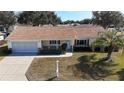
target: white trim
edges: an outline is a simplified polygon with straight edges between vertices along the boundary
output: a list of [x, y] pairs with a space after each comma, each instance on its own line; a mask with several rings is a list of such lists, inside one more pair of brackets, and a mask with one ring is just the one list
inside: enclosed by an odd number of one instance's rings
[[92, 39], [96, 39], [97, 37], [85, 38], [81, 37], [83, 38], [77, 38], [74, 40], [81, 40]]
[[6, 41], [13, 42], [27, 42], [27, 41], [31, 42], [34, 41], [32, 42], [37, 41], [37, 42], [41, 40], [8, 40]]
[[31, 39], [33, 40], [24, 39], [20, 40], [22, 39], [17, 40], [9, 39], [6, 38], [7, 41], [44, 41], [57, 40], [61, 40], [59, 41], [66, 40], [72, 40], [72, 41], [76, 39]]

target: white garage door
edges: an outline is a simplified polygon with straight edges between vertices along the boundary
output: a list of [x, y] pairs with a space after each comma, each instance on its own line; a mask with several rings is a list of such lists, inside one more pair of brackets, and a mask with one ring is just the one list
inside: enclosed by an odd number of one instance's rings
[[12, 52], [15, 53], [19, 53], [17, 52], [21, 53], [19, 52], [23, 53], [21, 52], [28, 53], [34, 53], [38, 52], [37, 43], [38, 42], [13, 42], [12, 45]]

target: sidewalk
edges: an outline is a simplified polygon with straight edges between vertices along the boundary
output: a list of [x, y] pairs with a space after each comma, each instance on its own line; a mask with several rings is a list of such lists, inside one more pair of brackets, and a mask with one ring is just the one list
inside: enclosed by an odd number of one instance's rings
[[72, 53], [65, 53], [67, 54], [55, 55], [42, 55], [30, 54], [12, 54], [8, 57], [18, 56], [16, 57], [32, 57], [41, 58], [54, 57], [70, 57], [74, 54]]

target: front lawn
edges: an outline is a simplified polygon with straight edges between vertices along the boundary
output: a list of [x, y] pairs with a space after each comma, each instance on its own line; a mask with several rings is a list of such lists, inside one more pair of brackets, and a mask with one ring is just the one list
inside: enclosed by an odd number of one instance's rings
[[26, 73], [27, 78], [30, 80], [56, 80], [56, 72], [55, 74], [56, 68], [56, 60], [58, 60], [60, 61], [59, 64], [60, 75], [59, 80], [124, 80], [124, 57], [120, 54], [122, 53], [113, 53], [113, 62], [107, 63], [103, 63], [105, 62], [100, 61], [100, 58], [104, 58], [102, 57], [106, 56], [106, 53], [100, 53], [82, 52], [75, 52], [72, 57], [66, 58], [35, 58], [29, 68]]
[[3, 44], [5, 45], [1, 45], [0, 48], [0, 60], [1, 60], [6, 56], [8, 55], [8, 51], [7, 44]]

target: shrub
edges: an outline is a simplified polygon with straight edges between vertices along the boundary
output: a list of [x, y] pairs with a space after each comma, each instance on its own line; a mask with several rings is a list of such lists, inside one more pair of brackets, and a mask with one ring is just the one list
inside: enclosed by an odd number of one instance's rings
[[63, 43], [60, 48], [61, 48], [62, 55], [63, 54], [66, 52], [67, 44], [65, 43]]

